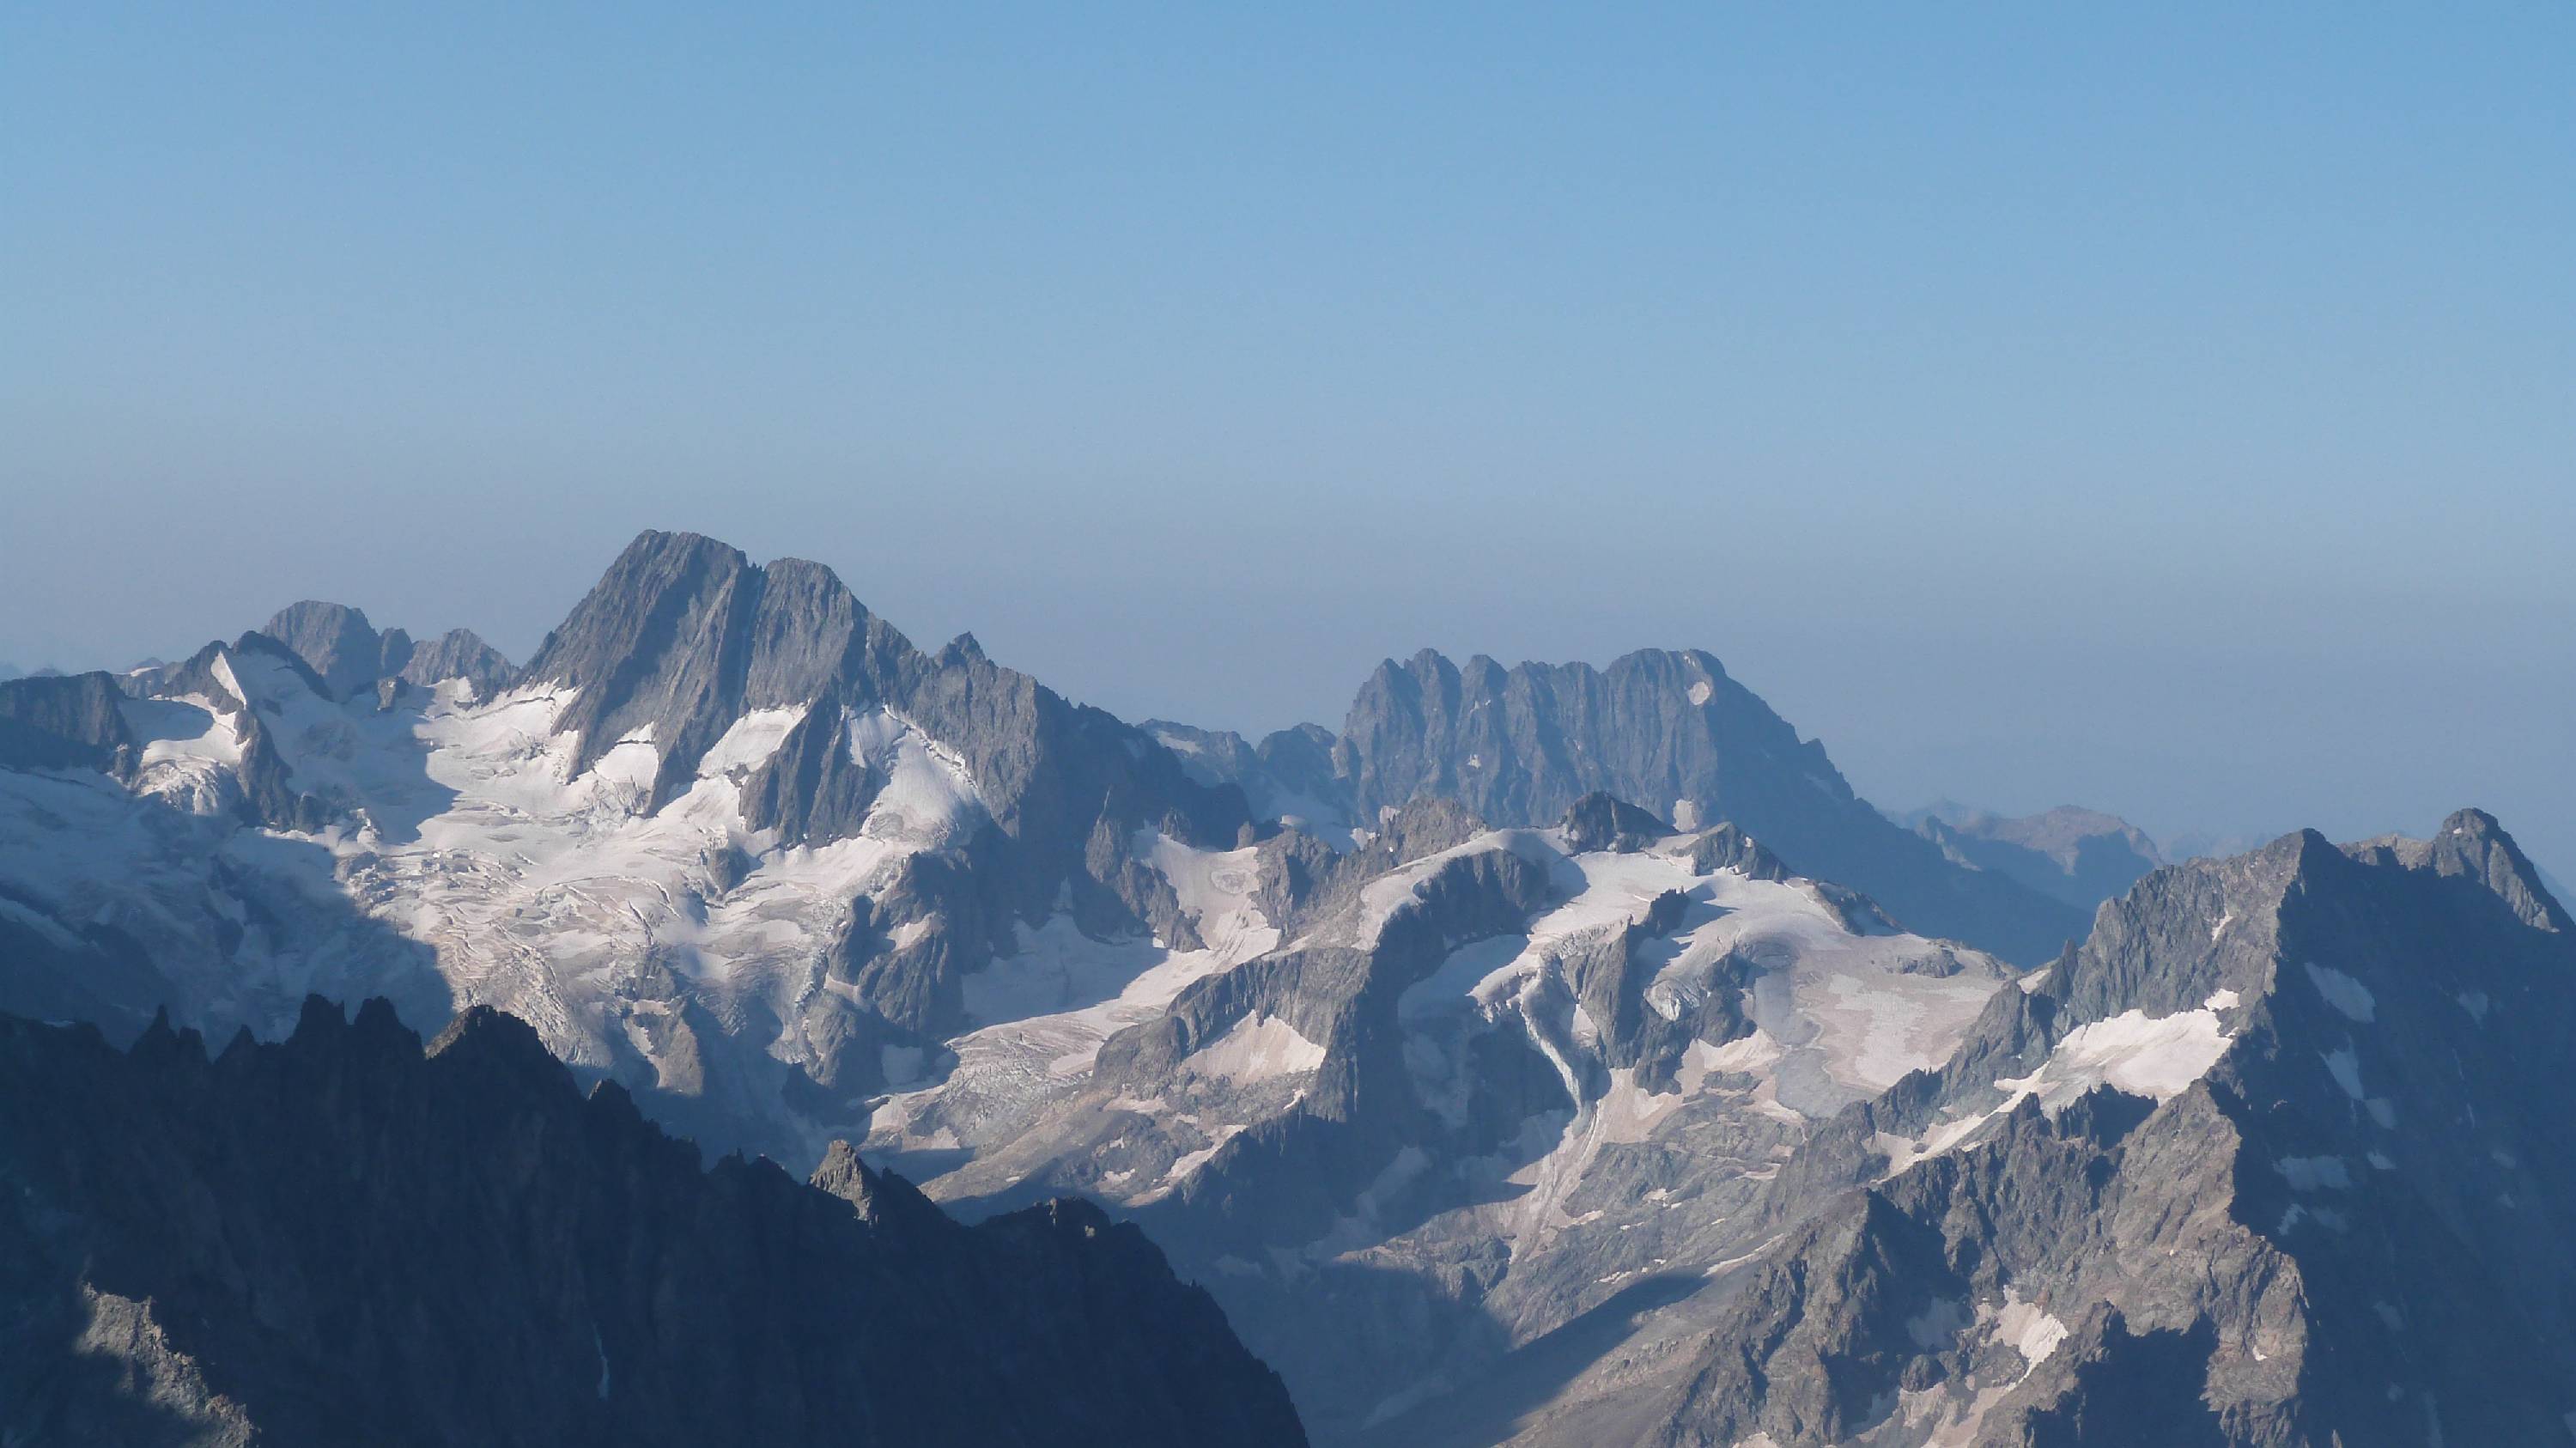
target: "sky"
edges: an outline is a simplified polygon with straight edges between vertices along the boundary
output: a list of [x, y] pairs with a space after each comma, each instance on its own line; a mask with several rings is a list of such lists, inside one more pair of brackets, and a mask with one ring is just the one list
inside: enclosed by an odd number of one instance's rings
[[1891, 808], [1948, 796], [2010, 811], [2092, 804], [2162, 833], [2418, 832], [2463, 803], [2490, 808], [2563, 880], [2576, 868], [2576, 6], [1285, 6], [130, 6], [20, 0], [0, 26], [0, 662], [82, 668], [181, 652], [316, 595], [421, 633], [468, 625], [522, 659], [637, 529], [675, 527], [825, 563], [924, 645], [972, 628], [992, 654], [1104, 708], [1254, 731], [1339, 716], [1371, 666], [1418, 649], [1598, 663], [1637, 646], [1707, 647]]

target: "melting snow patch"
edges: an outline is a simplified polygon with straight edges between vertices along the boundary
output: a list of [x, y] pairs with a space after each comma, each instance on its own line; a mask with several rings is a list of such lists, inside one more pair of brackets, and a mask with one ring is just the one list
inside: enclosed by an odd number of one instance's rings
[[2220, 1029], [2214, 1010], [2205, 1008], [2154, 1019], [2138, 1009], [2076, 1028], [2061, 1041], [2040, 1070], [2027, 1077], [1995, 1083], [2012, 1095], [1999, 1110], [2009, 1110], [2023, 1095], [2038, 1094], [2045, 1109], [2056, 1110], [2102, 1084], [2162, 1102], [2180, 1094], [2209, 1071], [2223, 1055], [2232, 1039]]
[[2489, 997], [2483, 992], [2472, 991], [2463, 993], [2456, 997], [2457, 1002], [2471, 1015], [2474, 1021], [2482, 1024], [2490, 1004]]
[[789, 732], [802, 722], [808, 706], [800, 705], [789, 708], [752, 710], [733, 723], [699, 760], [700, 777], [722, 776], [736, 770], [754, 770], [773, 756]]
[[2330, 1074], [2341, 1089], [2354, 1101], [2364, 1100], [2364, 1088], [2360, 1077], [2357, 1053], [2349, 1043], [2332, 1052], [2324, 1054], [2322, 1058]]
[[2375, 1018], [2375, 998], [2365, 986], [2346, 973], [2310, 962], [2305, 964], [2305, 970], [2317, 990], [2333, 1008], [2356, 1023], [2370, 1024]]
[[2068, 1328], [2061, 1320], [2034, 1304], [2021, 1302], [2013, 1290], [2007, 1287], [2005, 1306], [1997, 1317], [1997, 1331], [2001, 1340], [2010, 1343], [2028, 1363], [2025, 1376], [2052, 1355], [2068, 1334]]
[[1693, 706], [1705, 706], [1713, 695], [1712, 686], [1704, 680], [1695, 682], [1689, 687], [1688, 696]]
[[1188, 1057], [1187, 1065], [1201, 1074], [1246, 1083], [1319, 1070], [1326, 1056], [1325, 1048], [1304, 1038], [1284, 1017], [1246, 1015], [1216, 1040]]
[[2283, 1158], [2275, 1162], [2275, 1167], [2295, 1190], [2309, 1191], [2322, 1189], [2343, 1190], [2351, 1187], [2352, 1181], [2344, 1161], [2336, 1156]]

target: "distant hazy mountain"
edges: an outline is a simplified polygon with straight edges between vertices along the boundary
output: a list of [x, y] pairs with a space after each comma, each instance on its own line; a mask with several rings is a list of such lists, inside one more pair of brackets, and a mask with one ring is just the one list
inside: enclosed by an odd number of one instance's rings
[[1945, 800], [1895, 818], [1940, 847], [1945, 855], [1959, 863], [2002, 874], [2086, 912], [2126, 891], [2138, 878], [2166, 862], [2155, 843], [2143, 832], [2114, 815], [2067, 805], [2036, 815], [2011, 818]]
[[428, 1050], [377, 1000], [349, 1021], [317, 998], [283, 1044], [234, 1043], [210, 1061], [201, 1038], [157, 1024], [121, 1054], [90, 1030], [0, 1017], [0, 1335], [0, 1438], [14, 1444], [876, 1444], [1282, 1445], [1304, 1441], [1281, 1383], [1240, 1347], [1207, 1294], [1178, 1282], [1143, 1235], [1080, 1203], [1058, 1203], [963, 1228], [903, 1183], [836, 1151], [806, 1185], [769, 1163], [730, 1158], [705, 1171], [694, 1148], [661, 1135], [613, 1085], [585, 1099], [526, 1025], [485, 1007], [466, 1011]]
[[2226, 832], [2192, 831], [2171, 836], [2161, 842], [2160, 849], [2165, 858], [2177, 862], [2185, 862], [2196, 859], [2225, 859], [2259, 848], [2272, 837], [2242, 831]]

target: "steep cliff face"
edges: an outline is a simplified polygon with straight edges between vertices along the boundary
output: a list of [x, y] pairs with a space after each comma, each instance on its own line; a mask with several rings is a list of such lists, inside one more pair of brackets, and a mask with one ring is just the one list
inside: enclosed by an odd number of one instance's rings
[[1053, 1203], [967, 1228], [841, 1147], [807, 1186], [766, 1162], [701, 1164], [695, 1149], [651, 1128], [613, 1085], [584, 1100], [527, 1026], [489, 1009], [468, 1010], [426, 1052], [380, 1000], [348, 1020], [317, 998], [284, 1043], [236, 1042], [210, 1061], [198, 1037], [157, 1023], [123, 1054], [86, 1029], [0, 1019], [0, 1348], [0, 1437], [12, 1443], [825, 1444], [1296, 1444], [1305, 1441], [1278, 1379], [1241, 1349], [1207, 1295], [1178, 1281], [1141, 1234], [1077, 1203]]
[[0, 681], [0, 767], [27, 769], [87, 769], [112, 774], [132, 768], [135, 741], [120, 712], [122, 694], [111, 675], [96, 672], [78, 675], [39, 676]]
[[1649, 650], [1626, 655], [1600, 670], [1585, 664], [1504, 666], [1480, 656], [1461, 666], [1427, 649], [1403, 665], [1384, 664], [1356, 697], [1334, 755], [1363, 819], [1378, 807], [1427, 793], [1456, 796], [1481, 817], [1504, 825], [1551, 822], [1579, 797], [1599, 790], [1662, 814], [1683, 828], [1733, 822], [1811, 875], [1864, 891], [1912, 930], [1967, 942], [2028, 965], [2043, 961], [2084, 930], [2086, 914], [1999, 874], [1967, 867], [1889, 821], [1852, 791], [1817, 740], [1801, 740], [1791, 726], [1705, 652]]
[[1360, 688], [1338, 737], [1305, 725], [1250, 746], [1237, 737], [1167, 725], [1150, 726], [1203, 778], [1238, 783], [1250, 797], [1325, 834], [1373, 829], [1382, 812], [1422, 797], [1452, 798], [1475, 816], [1499, 826], [1548, 826], [1584, 795], [1603, 793], [1644, 809], [1687, 831], [1732, 822], [1814, 876], [1870, 895], [1909, 929], [1965, 942], [2024, 964], [2042, 963], [2083, 932], [2094, 901], [2071, 903], [1895, 824], [1854, 793], [1818, 742], [1806, 739], [1704, 651], [1645, 650], [1607, 665], [1522, 663], [1508, 668], [1481, 655], [1461, 665], [1427, 649], [1402, 664], [1388, 660]]

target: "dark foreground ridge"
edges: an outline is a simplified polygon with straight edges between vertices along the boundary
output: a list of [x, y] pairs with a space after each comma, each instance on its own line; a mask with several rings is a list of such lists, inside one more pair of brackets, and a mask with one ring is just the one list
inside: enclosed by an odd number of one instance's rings
[[1305, 1439], [1279, 1379], [1242, 1348], [1208, 1295], [1178, 1280], [1142, 1234], [1079, 1202], [1055, 1202], [968, 1227], [838, 1145], [808, 1185], [766, 1161], [730, 1157], [704, 1170], [693, 1147], [652, 1128], [613, 1084], [585, 1098], [527, 1025], [486, 1007], [469, 1010], [425, 1050], [380, 999], [349, 1020], [315, 997], [290, 1040], [258, 1045], [245, 1034], [210, 1061], [199, 1037], [157, 1022], [124, 1054], [89, 1028], [0, 1018], [0, 1443], [162, 1444], [1302, 1444]]

